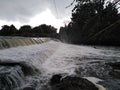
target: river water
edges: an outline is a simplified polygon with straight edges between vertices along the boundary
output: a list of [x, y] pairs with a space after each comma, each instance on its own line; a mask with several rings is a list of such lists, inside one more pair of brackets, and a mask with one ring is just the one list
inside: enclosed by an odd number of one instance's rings
[[109, 63], [120, 62], [120, 48], [118, 47], [108, 47], [94, 46], [90, 46], [74, 45], [62, 43], [58, 41], [50, 40], [50, 41], [43, 43], [26, 46], [21, 46], [4, 49], [1, 49], [0, 52], [0, 90], [22, 90], [26, 87], [31, 87], [35, 89], [36, 90], [42, 90], [41, 88], [48, 82], [52, 75], [57, 74], [61, 74], [65, 76], [70, 75], [75, 75], [81, 77], [87, 78], [94, 82], [97, 79], [95, 78], [100, 79], [100, 80], [99, 84], [103, 85], [106, 89], [107, 90], [120, 90], [120, 79], [112, 76], [109, 74], [112, 70], [112, 68], [108, 65], [105, 63]]

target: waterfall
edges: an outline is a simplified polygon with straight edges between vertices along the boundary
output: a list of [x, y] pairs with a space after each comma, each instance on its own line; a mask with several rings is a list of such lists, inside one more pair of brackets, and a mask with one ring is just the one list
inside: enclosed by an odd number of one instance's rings
[[0, 89], [3, 90], [15, 90], [15, 89], [20, 87], [20, 86], [24, 85], [24, 80], [23, 82], [24, 78], [24, 75], [21, 69], [21, 67], [17, 66], [0, 66]]
[[31, 38], [17, 37], [0, 37], [0, 49], [8, 48], [20, 46], [25, 46], [35, 44], [39, 44], [47, 41], [51, 39], [47, 38]]
[[[7, 38], [9, 45], [9, 46], [11, 45], [13, 47], [13, 44], [15, 48], [9, 48], [7, 47], [9, 49], [1, 49], [0, 52], [0, 89], [5, 90], [30, 90], [25, 88], [40, 88], [43, 83], [44, 85], [44, 79], [46, 83], [46, 77], [45, 79], [43, 74], [44, 70], [42, 66], [43, 63], [54, 54], [59, 46], [57, 43], [58, 42], [49, 41], [50, 39], [44, 38], [16, 38]], [[12, 43], [11, 44], [12, 40], [17, 44]], [[16, 47], [17, 45], [21, 45], [20, 47]], [[4, 43], [4, 41], [2, 38], [1, 41], [3, 40]], [[42, 43], [45, 42], [47, 43]], [[30, 45], [33, 44], [35, 45]], [[47, 42], [48, 40], [49, 42]], [[25, 47], [22, 47], [23, 46]]]

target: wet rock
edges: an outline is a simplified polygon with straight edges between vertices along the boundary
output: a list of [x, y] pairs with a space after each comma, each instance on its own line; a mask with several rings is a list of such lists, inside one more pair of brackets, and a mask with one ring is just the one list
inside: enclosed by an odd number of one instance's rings
[[24, 88], [22, 89], [24, 90], [36, 90], [32, 87], [26, 87]]
[[52, 85], [59, 84], [61, 80], [62, 76], [59, 74], [55, 74], [57, 75], [53, 75], [50, 81], [50, 85]]
[[54, 75], [51, 79], [50, 83], [51, 87], [51, 90], [98, 90], [98, 88], [91, 82], [86, 79], [78, 77], [68, 76], [67, 76], [64, 78], [63, 79], [61, 75]]

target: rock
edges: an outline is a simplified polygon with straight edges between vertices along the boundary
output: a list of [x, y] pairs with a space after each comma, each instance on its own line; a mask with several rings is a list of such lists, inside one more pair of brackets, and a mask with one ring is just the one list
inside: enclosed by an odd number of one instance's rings
[[24, 88], [22, 89], [24, 90], [36, 90], [32, 87], [26, 87]]
[[64, 78], [63, 79], [61, 75], [54, 75], [51, 79], [50, 83], [51, 87], [51, 90], [98, 90], [98, 88], [91, 82], [86, 79], [78, 77], [68, 76]]
[[52, 85], [59, 84], [62, 77], [60, 74], [55, 74], [57, 75], [53, 75], [50, 81], [50, 85]]

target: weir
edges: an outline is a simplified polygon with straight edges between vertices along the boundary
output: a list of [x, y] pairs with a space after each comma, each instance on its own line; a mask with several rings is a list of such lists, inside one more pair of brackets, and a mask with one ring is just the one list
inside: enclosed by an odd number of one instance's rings
[[32, 38], [18, 37], [0, 37], [0, 49], [11, 48], [11, 47], [24, 46], [35, 44], [39, 44], [50, 40], [49, 38]]

